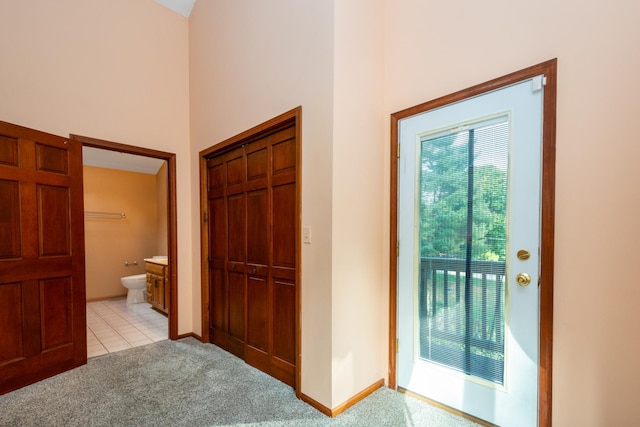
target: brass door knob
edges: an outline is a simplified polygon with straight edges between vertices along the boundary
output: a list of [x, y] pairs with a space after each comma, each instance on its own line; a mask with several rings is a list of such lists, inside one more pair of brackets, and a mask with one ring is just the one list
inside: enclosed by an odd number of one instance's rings
[[526, 273], [520, 273], [516, 275], [516, 282], [522, 287], [529, 285], [531, 281], [531, 277]]

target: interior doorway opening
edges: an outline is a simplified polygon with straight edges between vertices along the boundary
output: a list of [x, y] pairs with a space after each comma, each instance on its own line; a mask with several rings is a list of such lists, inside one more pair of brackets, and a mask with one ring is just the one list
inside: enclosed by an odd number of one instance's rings
[[[161, 302], [157, 305], [151, 305], [165, 313], [168, 319], [168, 338], [174, 340], [178, 338], [177, 315], [177, 234], [176, 176], [176, 163], [175, 154], [103, 140], [77, 135], [70, 135], [71, 139], [80, 141], [84, 148], [97, 149], [137, 156], [142, 158], [155, 159], [164, 164], [162, 168], [166, 169], [166, 187], [164, 193], [165, 198], [162, 202], [166, 204], [164, 223], [165, 230], [160, 230], [161, 239], [166, 239], [166, 254], [148, 254], [149, 257], [166, 255], [166, 282], [166, 291], [163, 290]], [[143, 258], [122, 261], [135, 273], [141, 273], [137, 270], [144, 270], [145, 262]], [[126, 216], [126, 212], [119, 212], [115, 211], [93, 211], [89, 214], [96, 216], [112, 215], [116, 218], [120, 215]], [[86, 299], [91, 299], [89, 294]], [[126, 187], [121, 191], [127, 191]]]

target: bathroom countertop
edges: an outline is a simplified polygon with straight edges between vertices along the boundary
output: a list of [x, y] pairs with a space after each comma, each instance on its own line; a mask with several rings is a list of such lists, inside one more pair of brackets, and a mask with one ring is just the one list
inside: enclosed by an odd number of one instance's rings
[[168, 258], [145, 258], [144, 261], [147, 262], [163, 265], [168, 265]]

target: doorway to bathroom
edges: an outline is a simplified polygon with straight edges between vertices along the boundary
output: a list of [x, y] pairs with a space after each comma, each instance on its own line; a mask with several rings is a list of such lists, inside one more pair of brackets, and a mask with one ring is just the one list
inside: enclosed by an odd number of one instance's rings
[[[177, 272], [176, 227], [177, 221], [175, 171], [175, 154], [72, 134], [71, 139], [81, 141], [83, 148], [87, 316], [89, 357], [137, 346], [167, 338], [177, 340]], [[140, 301], [147, 288], [147, 265], [163, 270], [163, 281], [153, 280], [151, 284], [162, 285], [162, 292], [155, 289], [143, 303], [129, 304], [124, 298], [128, 290], [122, 284], [120, 278], [130, 276], [144, 284], [144, 289], [128, 291], [138, 293]]]

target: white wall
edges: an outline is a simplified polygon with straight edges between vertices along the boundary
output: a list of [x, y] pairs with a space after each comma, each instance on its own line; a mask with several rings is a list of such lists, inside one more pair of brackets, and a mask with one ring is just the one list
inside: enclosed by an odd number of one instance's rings
[[[185, 19], [150, 0], [23, 0], [0, 5], [0, 119], [61, 135], [73, 133], [177, 153], [180, 332], [200, 331], [200, 286], [197, 152], [301, 104], [303, 108], [303, 225], [313, 226], [313, 243], [302, 247], [303, 392], [330, 408], [386, 370], [387, 295], [384, 284], [388, 273], [389, 151], [388, 114], [554, 57], [559, 59], [553, 417], [554, 425], [631, 425], [640, 417], [636, 396], [640, 395], [639, 340], [635, 337], [640, 289], [633, 280], [640, 205], [632, 184], [640, 180], [640, 168], [635, 164], [640, 152], [635, 136], [640, 87], [635, 79], [640, 69], [639, 28], [640, 3], [632, 1], [552, 0], [525, 3], [502, 0], [453, 2], [408, 0], [385, 0], [383, 88], [376, 95], [379, 55], [373, 44], [381, 35], [372, 31], [381, 7], [377, 0], [371, 7], [364, 1], [222, 0], [197, 2], [188, 27]], [[381, 312], [379, 337], [354, 337], [350, 321], [359, 326], [372, 317], [371, 305]], [[350, 158], [367, 146], [360, 136], [379, 141], [350, 175]], [[358, 199], [349, 195], [366, 180], [382, 185], [381, 196], [368, 192]], [[342, 302], [362, 293], [362, 319], [355, 319]], [[361, 362], [362, 354], [378, 344], [382, 345], [377, 360]], [[379, 273], [373, 273], [365, 256], [382, 261]], [[378, 205], [381, 197], [384, 206], [370, 218], [363, 215]], [[353, 266], [342, 260], [351, 251], [355, 256]], [[363, 123], [362, 135], [347, 123]], [[385, 107], [377, 123], [380, 96]], [[372, 128], [384, 126], [382, 138]], [[373, 40], [359, 40], [360, 31]], [[354, 204], [354, 213], [343, 206]], [[189, 147], [189, 118], [192, 142]]]
[[383, 188], [387, 177], [383, 176], [384, 118], [383, 79], [384, 63], [384, 2], [380, 0], [335, 1], [333, 136], [332, 289], [332, 393], [331, 408], [336, 407], [387, 375], [386, 362], [387, 325], [388, 305], [384, 298], [388, 288], [388, 280], [383, 275], [383, 267], [388, 261], [383, 255]]
[[[246, 0], [197, 1], [190, 19], [190, 55], [192, 170], [191, 183], [195, 198], [199, 191], [198, 152], [300, 105], [302, 109], [302, 225], [313, 227], [313, 242], [302, 246], [302, 392], [329, 407], [332, 400], [331, 377], [332, 344], [331, 285], [332, 234], [333, 22], [333, 1], [303, 2], [296, 0], [276, 0], [265, 2]], [[199, 227], [193, 227], [193, 253], [199, 253]], [[194, 287], [199, 285], [199, 264], [194, 257]], [[194, 293], [194, 317], [199, 318], [200, 296]], [[193, 206], [194, 225], [198, 217], [199, 206]]]
[[[177, 163], [177, 206], [191, 206], [188, 83], [188, 20], [150, 0], [22, 0], [0, 2], [0, 120], [63, 136], [71, 133], [176, 153]], [[191, 216], [179, 207], [178, 216], [179, 277], [178, 324], [179, 334], [192, 331]]]
[[557, 165], [553, 388], [553, 425], [574, 426], [636, 425], [640, 416], [640, 407], [637, 402], [640, 391], [640, 342], [636, 331], [640, 321], [640, 288], [635, 282], [636, 249], [640, 234], [637, 219], [640, 215], [640, 201], [634, 185], [640, 181], [640, 169], [636, 164], [640, 154], [635, 129], [639, 112], [640, 86], [636, 80], [640, 72], [639, 25], [640, 3], [628, 0], [614, 2], [559, 0], [544, 0], [537, 2], [511, 2], [504, 0], [448, 2], [442, 1], [393, 0], [387, 2], [386, 91], [387, 113], [391, 113], [552, 58], [558, 57]]

